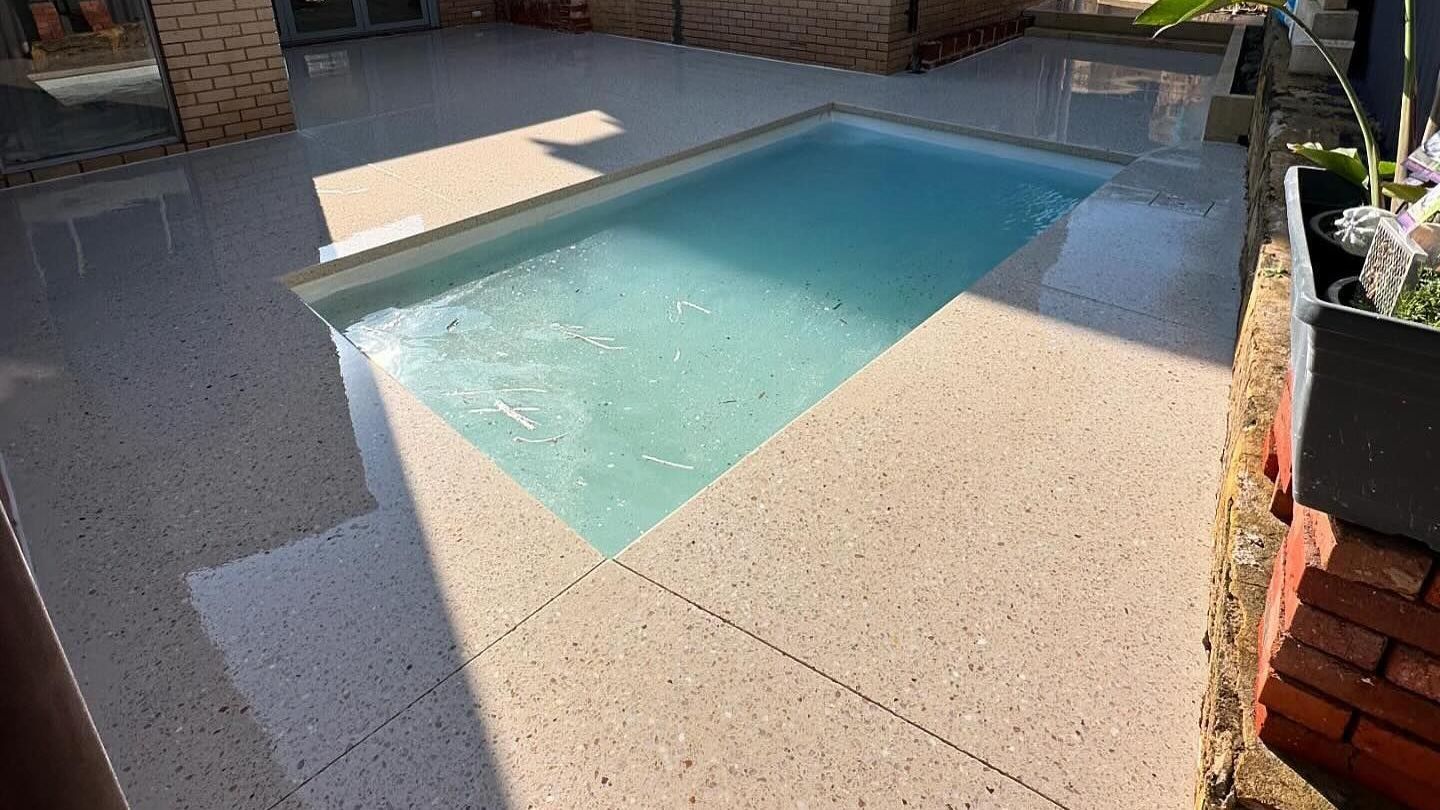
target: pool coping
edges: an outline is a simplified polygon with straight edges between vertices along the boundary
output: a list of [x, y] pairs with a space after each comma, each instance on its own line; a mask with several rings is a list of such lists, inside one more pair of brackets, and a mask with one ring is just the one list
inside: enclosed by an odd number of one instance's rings
[[[344, 288], [393, 275], [402, 254], [424, 251], [421, 256], [407, 257], [406, 267], [438, 259], [522, 228], [587, 207], [773, 143], [799, 129], [824, 122], [838, 115], [1023, 149], [1029, 149], [1087, 161], [1127, 166], [1141, 156], [999, 132], [832, 101], [649, 161], [595, 177], [376, 246], [360, 249], [282, 276], [278, 280], [308, 304]], [[382, 262], [371, 274], [341, 283], [337, 275]]]

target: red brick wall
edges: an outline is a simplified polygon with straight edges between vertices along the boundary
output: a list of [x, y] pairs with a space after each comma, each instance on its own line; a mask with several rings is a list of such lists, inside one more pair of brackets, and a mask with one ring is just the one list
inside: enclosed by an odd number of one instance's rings
[[891, 44], [905, 33], [904, 5], [893, 0], [780, 0], [683, 0], [682, 27], [683, 42], [690, 45], [871, 72], [887, 72]]
[[1299, 505], [1294, 505], [1291, 529], [1274, 567], [1260, 636], [1260, 667], [1256, 687], [1256, 713], [1259, 737], [1273, 748], [1313, 761], [1414, 808], [1435, 807], [1440, 788], [1440, 556], [1417, 542], [1384, 536], [1348, 525]]
[[576, 33], [590, 31], [590, 10], [587, 0], [495, 0], [495, 12], [498, 19], [518, 24], [535, 26]]
[[184, 143], [150, 147], [53, 165], [38, 169], [13, 171], [0, 176], [0, 187], [16, 187], [34, 182], [55, 179], [152, 159], [186, 151]]
[[673, 0], [590, 0], [592, 30], [625, 36], [670, 42], [673, 36]]
[[[914, 38], [907, 31], [906, 0], [678, 0], [681, 11], [680, 40], [689, 45], [879, 73], [902, 70], [910, 61]], [[667, 41], [673, 41], [674, 0], [590, 0], [591, 20], [595, 31]], [[1034, 0], [920, 0], [920, 31], [924, 37], [1017, 17]]]
[[497, 19], [495, 0], [438, 0], [439, 21], [441, 26], [461, 25], [471, 23], [492, 22]]
[[1038, 0], [920, 0], [919, 34], [923, 38], [975, 27], [991, 23], [1011, 20], [1019, 17], [1024, 10], [1038, 4]]

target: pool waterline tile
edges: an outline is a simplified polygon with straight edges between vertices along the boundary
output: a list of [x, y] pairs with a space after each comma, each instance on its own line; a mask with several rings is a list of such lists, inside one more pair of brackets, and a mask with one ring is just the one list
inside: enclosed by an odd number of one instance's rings
[[[457, 227], [409, 252], [393, 247], [379, 250], [373, 265], [362, 252], [340, 273], [308, 272], [297, 289], [319, 314], [486, 453], [605, 555], [615, 555], [1102, 184], [1117, 166], [826, 109], [817, 115], [793, 117], [762, 127], [755, 144], [739, 137], [724, 139], [718, 151], [689, 154], [690, 165], [620, 178], [618, 190], [589, 182], [578, 196], [554, 195], [544, 204], [477, 222], [478, 236]], [[957, 231], [986, 237], [957, 241]]]

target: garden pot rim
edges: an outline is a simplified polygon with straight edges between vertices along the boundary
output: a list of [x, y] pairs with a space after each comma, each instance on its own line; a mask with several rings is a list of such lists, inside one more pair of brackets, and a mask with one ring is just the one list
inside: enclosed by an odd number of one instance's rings
[[[1291, 243], [1292, 283], [1296, 285], [1298, 294], [1294, 299], [1295, 315], [1303, 321], [1321, 328], [1338, 319], [1348, 320], [1367, 333], [1364, 337], [1379, 342], [1396, 342], [1408, 338], [1413, 341], [1419, 334], [1425, 334], [1427, 343], [1434, 342], [1434, 352], [1440, 355], [1440, 330], [1432, 326], [1329, 302], [1322, 297], [1316, 288], [1313, 266], [1308, 245]], [[1300, 185], [1305, 175], [1319, 176], [1327, 173], [1323, 168], [1304, 166], [1293, 166], [1287, 170], [1285, 183], [1287, 215], [1292, 233], [1305, 233], [1306, 218], [1303, 214]], [[1409, 331], [1408, 335], [1402, 334], [1402, 330]]]

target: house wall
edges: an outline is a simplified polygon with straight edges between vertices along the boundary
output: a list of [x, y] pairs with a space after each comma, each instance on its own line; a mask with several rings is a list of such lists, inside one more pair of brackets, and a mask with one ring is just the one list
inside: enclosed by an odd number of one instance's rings
[[164, 63], [172, 86], [182, 130], [182, 139], [189, 149], [212, 146], [294, 129], [294, 119], [289, 99], [287, 74], [279, 43], [279, 35], [270, 0], [151, 0]]
[[[909, 64], [915, 36], [908, 32], [908, 0], [589, 0], [591, 24], [596, 31], [877, 73], [896, 72]], [[921, 38], [1016, 18], [1033, 0], [919, 0], [919, 34]]]

